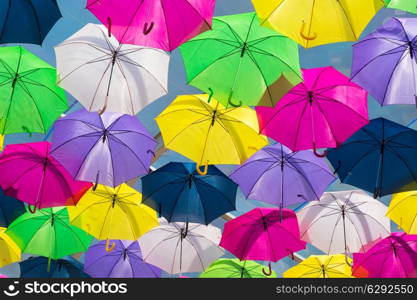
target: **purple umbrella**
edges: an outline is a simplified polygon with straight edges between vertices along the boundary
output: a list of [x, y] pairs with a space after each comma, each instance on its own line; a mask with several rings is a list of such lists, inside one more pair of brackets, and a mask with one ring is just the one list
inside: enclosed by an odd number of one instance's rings
[[143, 261], [139, 243], [136, 241], [114, 240], [116, 247], [110, 252], [106, 252], [105, 247], [106, 241], [102, 241], [90, 247], [86, 253], [85, 258], [84, 272], [95, 278], [155, 278], [160, 277], [161, 273], [160, 269]]
[[238, 184], [247, 198], [273, 204], [283, 208], [300, 202], [318, 200], [331, 182], [336, 178], [329, 169], [324, 159], [316, 156], [313, 152], [309, 150], [294, 152], [281, 144], [278, 143], [274, 145], [262, 148], [231, 174], [231, 178]]
[[417, 68], [416, 64], [417, 46], [417, 18], [391, 18], [382, 26], [359, 42], [353, 46], [352, 81], [360, 85], [368, 91], [381, 105], [400, 104], [413, 104], [417, 105]]
[[135, 116], [106, 112], [102, 114], [81, 110], [61, 118], [55, 123], [53, 136], [51, 153], [76, 179], [114, 187], [131, 179], [148, 173], [149, 168], [157, 142]]

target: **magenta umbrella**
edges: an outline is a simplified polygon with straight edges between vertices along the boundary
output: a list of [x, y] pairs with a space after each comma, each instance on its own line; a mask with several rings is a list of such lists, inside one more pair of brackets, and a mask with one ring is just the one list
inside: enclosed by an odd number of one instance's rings
[[86, 8], [92, 12], [109, 30], [109, 35], [112, 34], [123, 44], [133, 44], [171, 51], [190, 39], [202, 32], [210, 29], [216, 1], [214, 0], [88, 0]]
[[316, 151], [320, 148], [333, 148], [338, 146], [359, 129], [368, 123], [367, 92], [357, 85], [351, 82], [347, 77], [331, 67], [304, 69], [303, 74], [304, 81], [293, 88], [280, 100], [274, 108], [264, 107], [256, 107], [261, 133], [285, 145], [294, 151], [312, 149], [317, 156], [324, 156]]

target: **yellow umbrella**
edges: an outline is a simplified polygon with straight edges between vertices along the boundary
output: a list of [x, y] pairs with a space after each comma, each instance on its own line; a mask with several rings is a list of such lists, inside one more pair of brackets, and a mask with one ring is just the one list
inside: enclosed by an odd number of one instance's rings
[[[253, 154], [268, 143], [267, 138], [259, 133], [258, 121], [255, 111], [248, 107], [236, 107], [226, 108], [214, 99], [207, 95], [183, 95], [178, 97], [155, 119], [161, 131], [165, 146], [169, 149], [173, 150], [189, 158], [197, 163], [197, 171], [202, 175], [206, 174], [208, 164], [241, 164]], [[199, 170], [201, 166], [205, 166], [204, 171]]]
[[69, 206], [68, 209], [71, 223], [92, 235], [97, 239], [102, 240], [107, 240], [106, 247], [107, 252], [113, 250], [115, 244], [109, 245], [109, 239], [135, 240], [147, 232], [154, 227], [159, 225], [157, 218], [157, 213], [150, 207], [142, 203], [142, 195], [138, 192], [126, 184], [122, 184], [117, 187], [113, 188], [102, 185], [97, 185], [86, 192], [76, 206]]
[[289, 269], [283, 273], [283, 278], [353, 278], [351, 271], [351, 259], [342, 254], [329, 256], [325, 255], [314, 255], [310, 256], [297, 265]]
[[6, 229], [7, 228], [0, 227], [0, 267], [3, 267], [9, 264], [20, 261], [21, 254], [21, 250], [20, 249], [10, 237], [5, 233]]
[[301, 45], [306, 48], [314, 47], [320, 45], [339, 42], [358, 40], [362, 32], [375, 15], [384, 5], [384, 0], [274, 0], [252, 0], [253, 4], [262, 24], [275, 30], [289, 37]]
[[[391, 201], [386, 215], [393, 221], [402, 229], [409, 234], [417, 234], [417, 190], [411, 190], [401, 192], [394, 194]], [[404, 190], [408, 190], [406, 186]]]

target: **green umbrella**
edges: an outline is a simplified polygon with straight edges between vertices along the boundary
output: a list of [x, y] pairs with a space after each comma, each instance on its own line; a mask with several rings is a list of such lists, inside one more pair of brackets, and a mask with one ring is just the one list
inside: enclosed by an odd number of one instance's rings
[[300, 68], [297, 44], [288, 38], [270, 29], [261, 26], [255, 13], [247, 13], [214, 18], [212, 29], [201, 34], [181, 46], [180, 50], [185, 64], [188, 83], [208, 93], [225, 106], [255, 105], [272, 106], [291, 88], [302, 80]]
[[384, 0], [388, 8], [398, 9], [399, 10], [403, 10], [412, 13], [417, 14], [417, 2], [412, 0]]
[[56, 85], [57, 79], [56, 70], [51, 66], [25, 49], [19, 46], [13, 47], [0, 47], [0, 134], [2, 137], [6, 134], [19, 133], [46, 133], [55, 120], [68, 108], [64, 90]]
[[210, 265], [204, 272], [200, 274], [199, 278], [276, 278], [277, 276], [276, 272], [272, 272], [270, 276], [265, 275], [263, 271], [264, 266], [253, 261], [242, 261], [238, 259], [219, 259]]

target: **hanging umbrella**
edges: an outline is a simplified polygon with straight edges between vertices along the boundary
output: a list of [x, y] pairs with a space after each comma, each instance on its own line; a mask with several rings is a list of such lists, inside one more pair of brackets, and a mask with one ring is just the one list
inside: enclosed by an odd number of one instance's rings
[[417, 72], [417, 19], [413, 18], [391, 18], [375, 31], [364, 38], [359, 42], [353, 46], [353, 57], [351, 77], [353, 82], [357, 83], [368, 91], [381, 105], [400, 104], [410, 104], [417, 105], [417, 78], [415, 73]]
[[2, 190], [0, 193], [0, 227], [7, 227], [18, 217], [26, 212], [26, 210], [25, 206], [22, 201], [20, 201], [12, 197], [6, 196]]
[[31, 257], [19, 263], [20, 267], [20, 278], [89, 278], [90, 276], [83, 272], [83, 265], [75, 259], [68, 257], [65, 259], [52, 260], [48, 261], [48, 258], [44, 257]]
[[416, 183], [412, 183], [411, 185], [404, 187], [404, 191], [394, 194], [388, 208], [387, 215], [390, 219], [396, 223], [399, 227], [409, 234], [417, 234], [417, 188]]
[[7, 265], [20, 261], [21, 257], [21, 252], [19, 248], [13, 240], [5, 233], [6, 229], [7, 228], [0, 227], [0, 268], [1, 268]]
[[[240, 164], [247, 159], [259, 149], [268, 144], [267, 139], [263, 136], [258, 134], [258, 123], [255, 111], [247, 107], [231, 108], [226, 108], [221, 104], [207, 95], [184, 95], [177, 98], [155, 119], [161, 131], [165, 147], [175, 151], [189, 158], [197, 163], [197, 170], [201, 176], [207, 171], [207, 164]], [[203, 165], [205, 166], [205, 171], [200, 170]]]
[[192, 272], [201, 272], [207, 268], [212, 262], [222, 256], [225, 252], [217, 245], [220, 240], [221, 233], [220, 229], [210, 225], [206, 226], [192, 223], [168, 223], [165, 221], [160, 221], [161, 225], [153, 229], [141, 237], [138, 241], [142, 250], [143, 260], [148, 263], [154, 265], [167, 272], [173, 274]]
[[370, 21], [384, 4], [383, 0], [336, 1], [286, 0], [251, 0], [259, 17], [262, 25], [272, 28], [281, 33], [291, 38], [305, 48], [309, 48], [325, 44], [357, 40]]
[[386, 7], [394, 9], [403, 10], [407, 12], [417, 14], [417, 5], [413, 1], [405, 0], [384, 0], [386, 4]]
[[402, 187], [413, 181], [417, 181], [417, 143], [417, 131], [411, 129], [383, 118], [379, 118], [373, 120], [367, 125], [357, 132], [343, 144], [338, 148], [329, 150], [327, 157], [335, 169], [342, 182], [362, 189], [374, 194], [375, 198], [396, 192]]
[[230, 175], [235, 182], [239, 184], [240, 188], [248, 199], [263, 201], [283, 208], [300, 202], [318, 200], [329, 185], [335, 178], [329, 169], [325, 160], [317, 157], [310, 151], [293, 152], [286, 147], [280, 144], [274, 144], [276, 145], [264, 147], [247, 160], [243, 165], [236, 168], [234, 172]]
[[383, 238], [390, 234], [390, 221], [385, 216], [387, 209], [385, 205], [369, 196], [365, 192], [359, 190], [326, 192], [318, 202], [311, 202], [297, 213], [301, 234], [301, 238], [327, 254], [338, 254], [343, 253], [348, 254], [361, 251], [369, 243], [380, 238]]
[[143, 259], [140, 247], [137, 241], [114, 240], [115, 246], [114, 250], [110, 253], [105, 251], [105, 241], [102, 241], [94, 245], [92, 245], [86, 253], [84, 271], [94, 278], [157, 278], [161, 276], [161, 270], [158, 268], [143, 261]]
[[68, 207], [71, 224], [80, 228], [100, 240], [107, 240], [106, 246], [106, 250], [110, 252], [117, 245], [113, 243], [110, 247], [109, 239], [122, 239], [135, 240], [154, 227], [158, 225], [157, 215], [155, 211], [146, 205], [142, 204], [142, 198], [141, 194], [126, 184], [123, 184], [115, 188], [98, 185], [96, 189], [92, 188], [83, 196], [76, 206]]
[[224, 174], [216, 166], [209, 166], [206, 175], [202, 176], [197, 173], [195, 163], [176, 163], [172, 162], [141, 178], [144, 203], [156, 208], [162, 216], [170, 222], [191, 222], [204, 224], [208, 224], [220, 216], [235, 209], [237, 185]]
[[382, 240], [377, 243], [365, 253], [355, 253], [353, 257], [354, 258], [353, 275], [357, 277], [382, 278], [401, 278], [408, 277], [417, 278], [417, 235], [408, 235], [404, 233], [392, 233], [390, 236]]
[[123, 115], [115, 113], [104, 113], [100, 115], [96, 113], [90, 113], [84, 110], [80, 110], [70, 114], [58, 120], [54, 125], [51, 154], [69, 171], [74, 178], [113, 187], [129, 180], [148, 173], [149, 168], [157, 143], [146, 129], [135, 116]]
[[[0, 47], [0, 133], [1, 137], [0, 142], [2, 148], [3, 142], [3, 137], [6, 134], [19, 133], [46, 133], [51, 125], [68, 107], [64, 91], [56, 85], [57, 77], [55, 68], [48, 64], [20, 46], [14, 47]], [[17, 1], [2, 1], [12, 3], [23, 2], [19, 0]], [[25, 0], [24, 2], [34, 2]], [[46, 3], [51, 1], [42, 1]]]
[[272, 30], [260, 26], [255, 13], [247, 13], [213, 18], [213, 30], [203, 33], [180, 47], [181, 53], [185, 64], [188, 83], [207, 93], [213, 93], [215, 98], [225, 106], [258, 105], [272, 106], [293, 86], [301, 81], [297, 44], [286, 37]]
[[270, 275], [265, 275], [263, 271], [264, 266], [253, 261], [242, 261], [238, 259], [219, 259], [212, 263], [204, 272], [200, 274], [199, 278], [276, 278], [277, 275], [273, 270]]
[[351, 266], [347, 263], [351, 263], [351, 259], [344, 256], [346, 255], [339, 254], [330, 256], [324, 255], [312, 255], [307, 258], [297, 265], [289, 269], [283, 273], [283, 278], [349, 278], [353, 277], [352, 275]]
[[151, 102], [167, 93], [169, 56], [168, 54], [160, 50], [132, 45], [119, 44], [114, 37], [108, 37], [106, 28], [100, 25], [88, 24], [86, 26], [59, 45], [55, 47], [55, 51], [57, 59], [57, 69], [60, 76], [59, 84], [75, 97], [87, 110], [91, 111], [124, 113], [134, 115]]
[[260, 132], [296, 151], [298, 150], [313, 149], [318, 156], [317, 148], [337, 147], [359, 129], [368, 123], [367, 92], [352, 82], [345, 76], [332, 67], [323, 67], [325, 68], [303, 69], [304, 82], [297, 85], [284, 96], [274, 108], [262, 107], [256, 108], [260, 126]]
[[46, 142], [42, 142], [8, 145], [0, 155], [0, 184], [3, 189], [5, 194], [18, 199], [29, 204], [35, 208], [28, 207], [32, 211], [41, 208], [69, 205], [75, 205], [83, 194], [91, 187], [91, 183], [73, 180], [71, 176], [50, 153], [51, 143]]
[[214, 0], [180, 0], [174, 1], [158, 0], [154, 1], [142, 0], [135, 1], [127, 0], [88, 0], [86, 8], [92, 12], [101, 22], [107, 26], [108, 32], [114, 34], [117, 39], [122, 43], [139, 45], [171, 51], [186, 41], [204, 31], [210, 29], [216, 1]]

